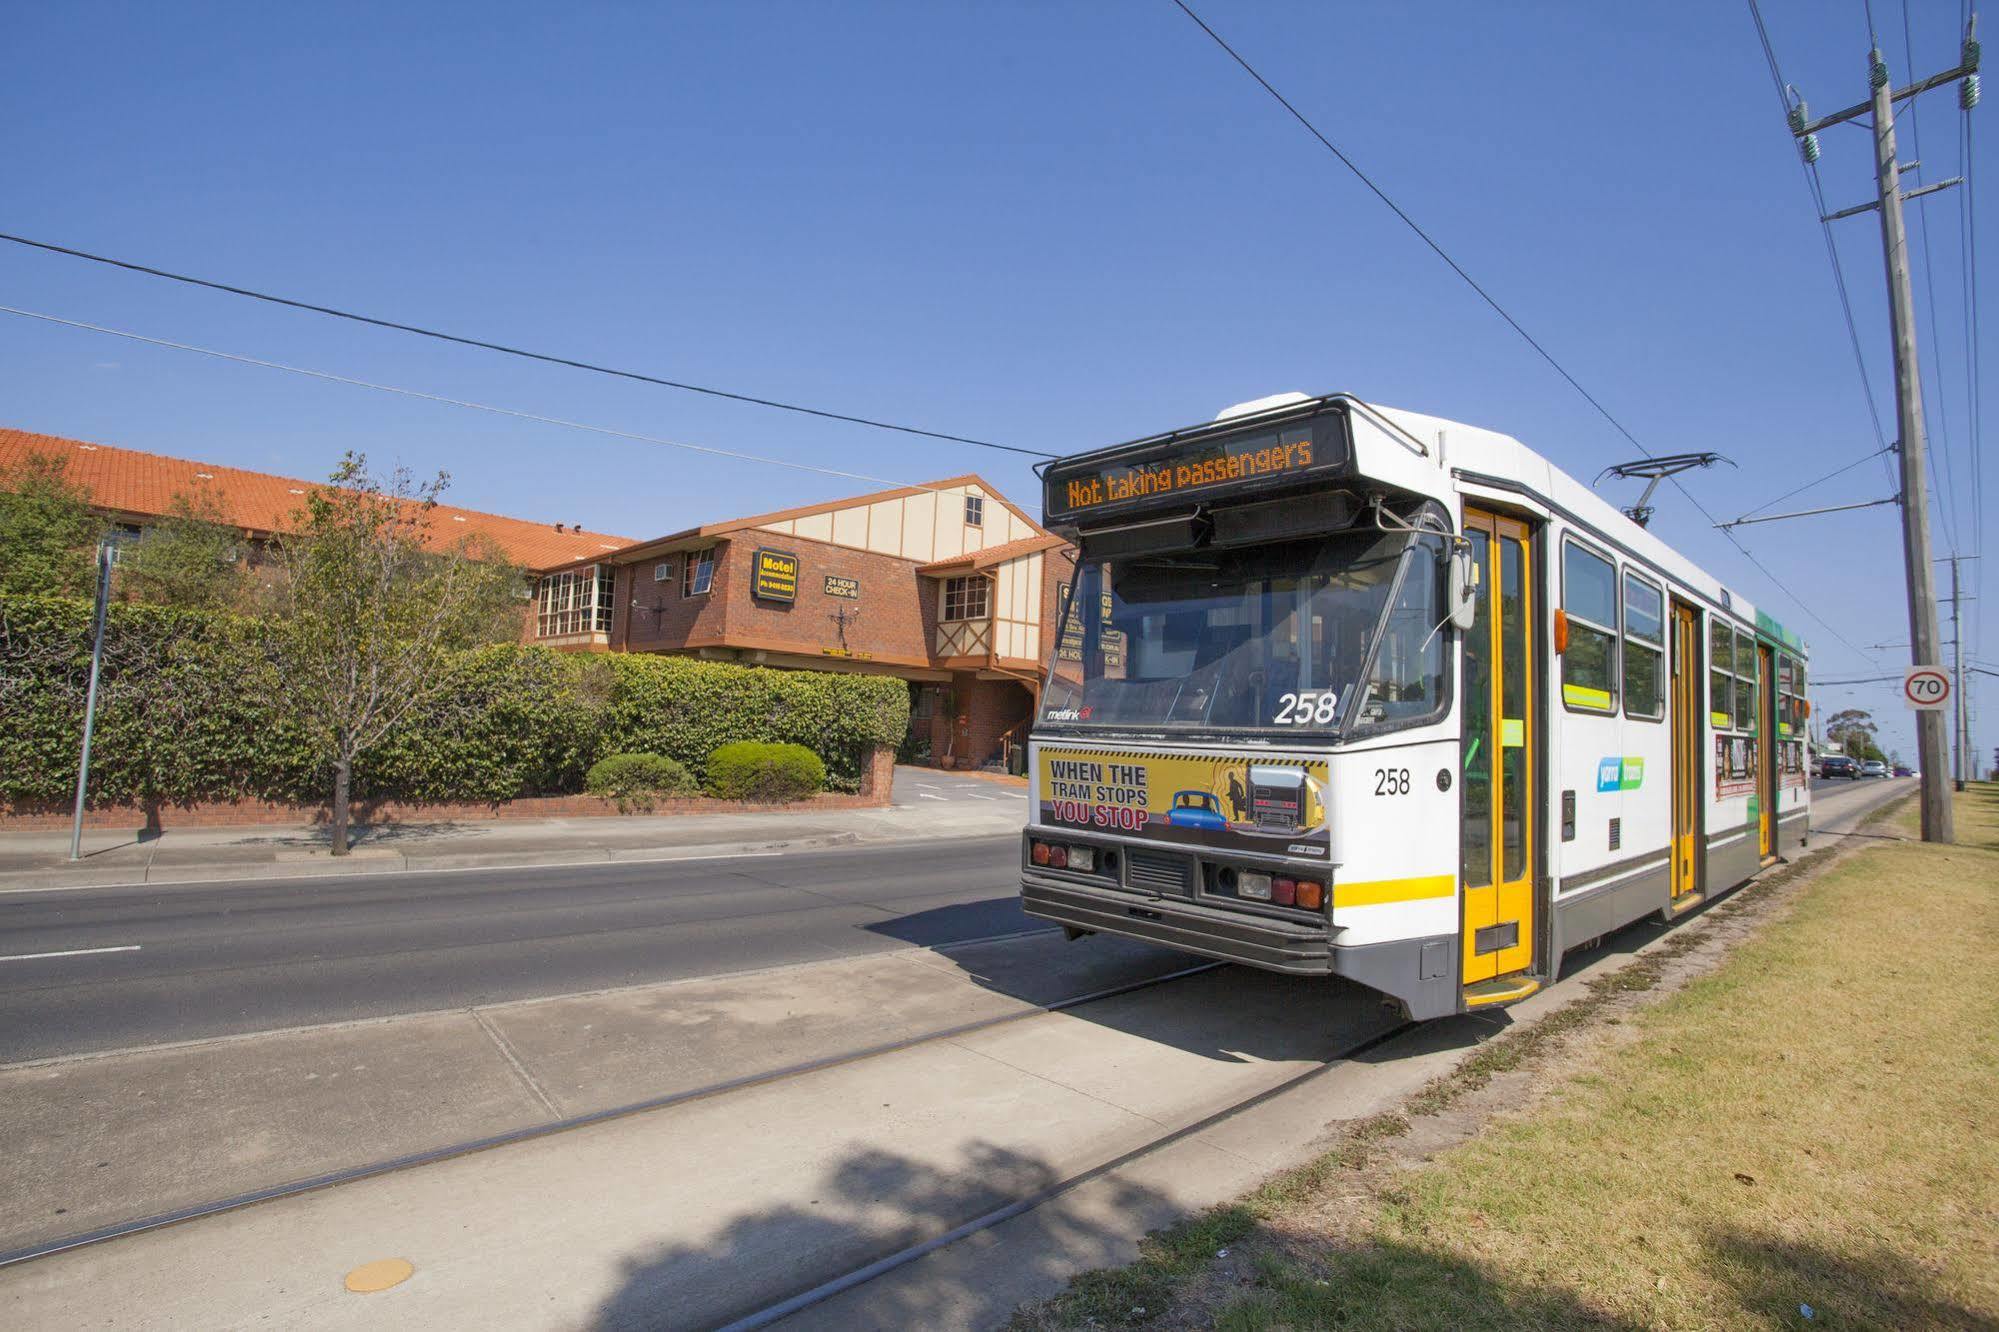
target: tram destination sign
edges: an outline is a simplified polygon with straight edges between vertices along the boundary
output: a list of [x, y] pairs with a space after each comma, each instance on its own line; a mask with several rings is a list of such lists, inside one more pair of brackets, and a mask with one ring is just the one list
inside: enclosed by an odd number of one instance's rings
[[1206, 434], [1056, 463], [1046, 474], [1044, 509], [1048, 523], [1072, 522], [1102, 513], [1174, 502], [1191, 495], [1208, 500], [1233, 493], [1259, 491], [1345, 469], [1350, 456], [1344, 413], [1326, 412], [1306, 420], [1230, 434]]

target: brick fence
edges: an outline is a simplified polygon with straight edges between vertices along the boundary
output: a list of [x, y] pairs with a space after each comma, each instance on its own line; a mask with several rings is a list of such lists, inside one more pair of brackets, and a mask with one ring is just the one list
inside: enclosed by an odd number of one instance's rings
[[[351, 813], [355, 824], [405, 824], [491, 820], [616, 816], [622, 813], [611, 798], [580, 794], [523, 798], [501, 802], [415, 802], [354, 800]], [[254, 825], [322, 825], [330, 821], [330, 808], [325, 804], [243, 800], [160, 806], [151, 811], [135, 804], [88, 808], [83, 819], [85, 828], [126, 828], [149, 824], [149, 812], [159, 825], [185, 828]], [[647, 813], [659, 815], [742, 813], [803, 813], [885, 807], [890, 803], [895, 751], [878, 748], [871, 756], [858, 793], [823, 793], [807, 801], [779, 804], [754, 804], [699, 797], [660, 798]], [[0, 832], [66, 829], [71, 825], [71, 808], [44, 803], [22, 804], [0, 802]]]

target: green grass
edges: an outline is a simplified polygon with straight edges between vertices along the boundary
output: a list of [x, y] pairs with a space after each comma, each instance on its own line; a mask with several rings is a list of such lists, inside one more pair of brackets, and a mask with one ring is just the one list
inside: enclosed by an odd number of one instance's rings
[[[1532, 1112], [1492, 1122], [1473, 1139], [1422, 1166], [1367, 1167], [1409, 1122], [1396, 1114], [1362, 1122], [1319, 1161], [1274, 1180], [1248, 1199], [1153, 1237], [1133, 1268], [1081, 1277], [1070, 1293], [1021, 1314], [1018, 1327], [1212, 1325], [1223, 1328], [1999, 1327], [1999, 1172], [1991, 1107], [1999, 1102], [1999, 901], [1999, 787], [1986, 785], [1958, 798], [1958, 847], [1886, 841], [1823, 872], [1785, 913], [1740, 945], [1719, 968], [1629, 1020], [1639, 1034], [1553, 1087]], [[1543, 1021], [1494, 1041], [1404, 1106], [1409, 1118], [1442, 1112], [1501, 1073], [1532, 1065], [1591, 1025], [1619, 995], [1647, 987], [1699, 937], [1683, 930]], [[1248, 1290], [1201, 1282], [1216, 1249], [1232, 1243], [1254, 1258]], [[1362, 1184], [1364, 1201], [1342, 1204]]]

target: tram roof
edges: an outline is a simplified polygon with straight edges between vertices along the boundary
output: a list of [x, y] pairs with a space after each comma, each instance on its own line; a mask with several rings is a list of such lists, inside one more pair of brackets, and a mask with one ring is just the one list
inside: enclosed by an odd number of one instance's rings
[[1345, 414], [1353, 450], [1351, 475], [1448, 503], [1467, 495], [1506, 500], [1549, 511], [1580, 530], [1580, 535], [1668, 576], [1673, 582], [1802, 656], [1808, 654], [1801, 639], [1669, 544], [1636, 523], [1586, 485], [1513, 436], [1417, 411], [1373, 404], [1346, 392], [1321, 395], [1283, 394], [1230, 409], [1214, 420], [1063, 458], [1046, 470], [1068, 470], [1079, 464], [1105, 466], [1237, 431], [1287, 426], [1334, 410]]
[[[1410, 472], [1405, 460], [1414, 460], [1431, 484], [1411, 487], [1440, 497], [1452, 490], [1517, 487], [1526, 501], [1537, 501], [1581, 529], [1585, 540], [1592, 535], [1662, 572], [1798, 654], [1809, 655], [1801, 638], [1669, 543], [1638, 524], [1584, 483], [1512, 435], [1410, 410], [1375, 405], [1342, 395], [1353, 407], [1356, 460], [1362, 475], [1377, 475], [1372, 463], [1379, 457], [1383, 471]], [[1423, 444], [1430, 454], [1421, 458], [1413, 452], [1413, 444]], [[1373, 434], [1372, 447], [1362, 445], [1363, 434]], [[1430, 488], [1441, 481], [1443, 492]]]

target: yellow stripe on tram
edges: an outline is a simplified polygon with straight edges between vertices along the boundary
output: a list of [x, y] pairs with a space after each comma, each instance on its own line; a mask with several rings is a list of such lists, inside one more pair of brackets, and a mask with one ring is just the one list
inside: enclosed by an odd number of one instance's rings
[[1612, 709], [1613, 699], [1609, 691], [1575, 684], [1565, 683], [1562, 688], [1565, 702], [1578, 706], [1607, 710]]
[[1456, 878], [1452, 875], [1436, 875], [1356, 883], [1335, 883], [1333, 889], [1333, 904], [1335, 908], [1367, 906], [1448, 897], [1456, 892]]

